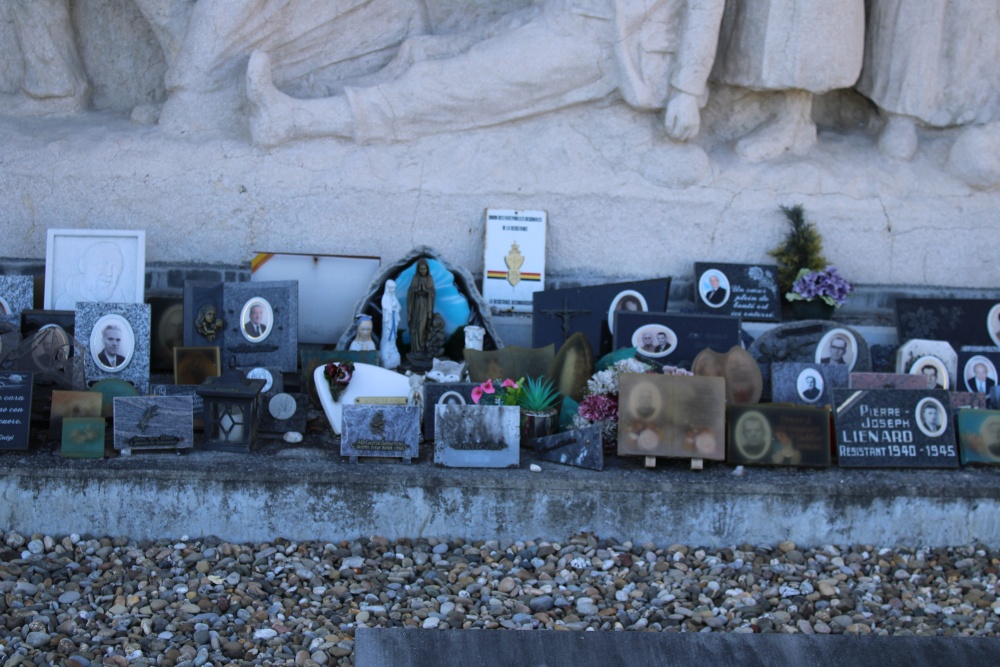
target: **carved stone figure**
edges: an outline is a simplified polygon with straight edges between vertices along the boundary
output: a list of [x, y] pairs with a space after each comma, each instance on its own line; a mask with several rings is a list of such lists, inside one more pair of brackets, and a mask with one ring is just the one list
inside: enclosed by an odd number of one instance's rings
[[401, 361], [400, 355], [396, 345], [396, 337], [400, 318], [401, 306], [396, 295], [396, 283], [392, 279], [385, 282], [384, 294], [381, 300], [382, 318], [382, 330], [379, 348], [379, 358], [383, 367], [387, 369], [394, 369], [398, 367]]
[[[392, 74], [399, 74], [381, 83], [345, 87], [342, 95], [318, 99], [294, 99], [277, 90], [271, 80], [272, 61], [265, 47], [251, 55], [246, 82], [252, 137], [257, 145], [274, 146], [293, 139], [332, 136], [363, 140], [401, 141], [424, 135], [491, 126], [609, 97], [617, 91], [631, 106], [643, 110], [664, 109], [664, 126], [668, 136], [681, 141], [693, 138], [700, 128], [700, 109], [707, 99], [707, 78], [713, 62], [724, 0], [667, 0], [653, 3], [642, 0], [545, 0], [540, 12], [511, 28], [473, 43], [457, 54], [442, 58], [431, 37], [422, 37], [418, 43], [404, 42]], [[455, 38], [446, 38], [453, 47]]]
[[816, 143], [816, 126], [811, 117], [813, 95], [854, 86], [861, 69], [864, 45], [864, 0], [741, 0], [726, 3], [712, 79], [724, 84], [773, 93], [776, 106], [774, 116], [737, 142], [735, 151], [752, 162], [776, 158], [787, 151], [803, 154]]
[[965, 0], [958, 2], [943, 0], [871, 0], [865, 45], [865, 61], [857, 89], [876, 103], [886, 116], [886, 123], [879, 137], [879, 148], [888, 156], [907, 161], [913, 156], [918, 146], [916, 123], [944, 127], [993, 121], [1000, 110], [1000, 77], [997, 73], [997, 62], [1000, 55], [1000, 4], [993, 0]]
[[428, 352], [427, 345], [427, 336], [433, 317], [436, 291], [427, 260], [422, 257], [417, 263], [415, 272], [407, 293], [407, 315], [409, 332], [411, 344], [411, 353], [422, 354]]

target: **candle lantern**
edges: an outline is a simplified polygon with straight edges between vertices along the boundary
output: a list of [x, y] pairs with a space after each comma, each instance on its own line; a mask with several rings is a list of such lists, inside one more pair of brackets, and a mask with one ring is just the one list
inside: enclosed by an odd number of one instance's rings
[[259, 398], [266, 381], [262, 379], [248, 379], [241, 372], [230, 368], [218, 377], [209, 377], [196, 391], [204, 400], [205, 428], [204, 449], [211, 450], [241, 452], [249, 452], [256, 443], [256, 424], [259, 406]]

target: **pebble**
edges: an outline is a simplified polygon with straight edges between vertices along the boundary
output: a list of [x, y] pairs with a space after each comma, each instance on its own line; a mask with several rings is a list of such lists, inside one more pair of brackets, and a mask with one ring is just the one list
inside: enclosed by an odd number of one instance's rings
[[293, 431], [288, 431], [283, 436], [283, 440], [288, 443], [293, 444], [299, 443], [303, 441], [303, 434]]
[[71, 667], [122, 665], [127, 667], [293, 664], [303, 667], [352, 664], [356, 627], [486, 628], [880, 635], [944, 635], [994, 637], [1000, 632], [1000, 553], [976, 545], [917, 549], [876, 545], [736, 545], [712, 549], [691, 545], [656, 545], [584, 535], [555, 540], [384, 539], [379, 536], [327, 543], [278, 539], [262, 544], [230, 544], [215, 538], [133, 542], [124, 538], [28, 535], [0, 532], [0, 543], [9, 553], [0, 563], [0, 655], [0, 667], [53, 662]]

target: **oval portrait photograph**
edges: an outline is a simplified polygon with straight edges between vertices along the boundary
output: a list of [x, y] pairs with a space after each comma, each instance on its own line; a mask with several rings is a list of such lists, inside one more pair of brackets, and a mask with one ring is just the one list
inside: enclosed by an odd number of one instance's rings
[[747, 460], [755, 460], [763, 458], [769, 452], [772, 439], [771, 425], [762, 413], [754, 411], [744, 413], [737, 421], [734, 430], [734, 444], [739, 453]]
[[646, 356], [655, 358], [668, 356], [675, 348], [677, 344], [677, 336], [671, 329], [663, 325], [655, 324], [649, 324], [641, 327], [634, 332], [631, 339], [632, 346], [636, 347], [640, 353]]
[[997, 385], [998, 377], [997, 369], [991, 360], [984, 356], [977, 355], [970, 358], [964, 366], [963, 375], [966, 387], [968, 391], [977, 393], [990, 394]]
[[980, 427], [979, 434], [982, 444], [982, 450], [995, 460], [1000, 461], [1000, 416], [993, 415], [985, 419]]
[[996, 303], [990, 310], [987, 319], [987, 325], [988, 333], [994, 344], [1000, 347], [1000, 303]]
[[122, 315], [109, 314], [98, 319], [91, 332], [90, 339], [90, 350], [91, 356], [98, 368], [111, 373], [119, 372], [128, 366], [135, 350], [135, 335], [131, 325]]
[[927, 378], [928, 384], [928, 388], [935, 389], [947, 389], [950, 385], [950, 378], [947, 370], [943, 362], [935, 356], [926, 355], [914, 361], [909, 370], [909, 374], [914, 375], [922, 375]]
[[273, 327], [273, 310], [271, 304], [265, 299], [261, 297], [253, 297], [246, 302], [241, 310], [240, 321], [242, 334], [250, 343], [260, 343], [269, 336]]
[[923, 434], [929, 437], [935, 437], [943, 434], [947, 427], [947, 414], [944, 407], [941, 402], [930, 396], [919, 401], [916, 407], [916, 420], [918, 427]]
[[849, 371], [853, 370], [857, 357], [857, 343], [853, 334], [848, 330], [841, 328], [831, 330], [824, 335], [817, 345], [814, 357], [814, 363], [841, 365], [847, 365]]
[[648, 312], [648, 306], [645, 297], [640, 293], [634, 290], [623, 290], [614, 297], [609, 308], [607, 320], [610, 332], [614, 333], [614, 314], [616, 311], [629, 312]]
[[718, 308], [726, 304], [730, 298], [731, 286], [727, 276], [723, 272], [716, 269], [710, 269], [702, 273], [698, 280], [697, 288], [701, 299], [705, 304], [712, 308]]
[[820, 399], [823, 393], [825, 387], [822, 376], [816, 369], [808, 368], [799, 373], [796, 383], [797, 394], [808, 403], [813, 403]]

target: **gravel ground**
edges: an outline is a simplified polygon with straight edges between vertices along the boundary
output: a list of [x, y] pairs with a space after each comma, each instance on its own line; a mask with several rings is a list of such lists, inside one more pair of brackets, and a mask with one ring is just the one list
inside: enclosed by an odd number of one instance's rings
[[359, 626], [632, 631], [995, 636], [998, 628], [997, 576], [1000, 552], [977, 547], [919, 548], [829, 545], [808, 550], [788, 541], [772, 547], [745, 545], [709, 550], [677, 544], [663, 548], [582, 534], [560, 542], [539, 540], [518, 542], [367, 538], [337, 543], [275, 541], [261, 544], [233, 544], [211, 539], [135, 543], [124, 538], [57, 537], [0, 532], [0, 659], [3, 667], [42, 665], [197, 666], [208, 664], [352, 665], [354, 630]]

